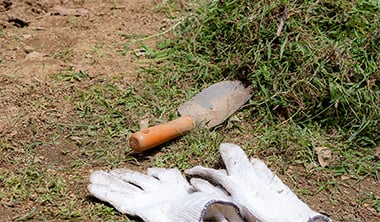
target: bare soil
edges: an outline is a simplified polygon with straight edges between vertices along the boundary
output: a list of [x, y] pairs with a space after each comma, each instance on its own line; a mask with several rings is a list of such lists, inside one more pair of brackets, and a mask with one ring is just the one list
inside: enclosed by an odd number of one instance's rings
[[[36, 147], [37, 154], [33, 161], [40, 167], [45, 167], [54, 170], [68, 165], [69, 161], [82, 157], [78, 150], [80, 145], [74, 139], [59, 135], [60, 123], [67, 123], [79, 118], [69, 98], [73, 96], [74, 88], [86, 88], [94, 82], [105, 82], [117, 79], [120, 83], [137, 81], [137, 70], [141, 63], [127, 54], [123, 56], [120, 52], [129, 41], [123, 34], [152, 35], [167, 27], [169, 22], [163, 13], [155, 12], [155, 2], [147, 0], [115, 0], [111, 1], [95, 0], [86, 1], [82, 0], [0, 0], [0, 137], [1, 143], [0, 166], [3, 170], [14, 171], [27, 164], [25, 147]], [[349, 178], [342, 178], [338, 182], [343, 185], [340, 190], [325, 189], [317, 195], [318, 185], [314, 176], [312, 180], [305, 175], [301, 175], [296, 184], [282, 176], [285, 182], [298, 191], [304, 189], [310, 192], [301, 195], [302, 199], [315, 209], [330, 215], [336, 221], [377, 221], [380, 217], [370, 202], [366, 201], [364, 194], [379, 190], [378, 185], [372, 178], [366, 178], [358, 183]], [[0, 221], [10, 221], [30, 211], [35, 205], [31, 199], [15, 204], [5, 199], [0, 199]], [[66, 84], [53, 78], [56, 74], [68, 70], [82, 71], [89, 74], [90, 81]], [[71, 186], [69, 193], [78, 198], [86, 199], [88, 194], [86, 188], [90, 169], [83, 167], [79, 173], [82, 181]], [[54, 140], [54, 146], [38, 146], [38, 142]], [[289, 174], [297, 173], [297, 168], [289, 168]], [[0, 193], [5, 189], [0, 180]], [[54, 220], [54, 215], [48, 215], [47, 220]], [[154, 45], [154, 40], [147, 44]], [[70, 178], [69, 174], [64, 178]], [[362, 198], [362, 202], [357, 201]]]

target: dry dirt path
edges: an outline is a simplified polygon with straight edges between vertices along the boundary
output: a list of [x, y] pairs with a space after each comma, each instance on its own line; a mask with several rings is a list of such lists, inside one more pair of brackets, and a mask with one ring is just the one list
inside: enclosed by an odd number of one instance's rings
[[[132, 55], [121, 55], [120, 51], [131, 40], [124, 36], [132, 35], [145, 36], [154, 34], [165, 28], [168, 21], [163, 13], [154, 12], [155, 8], [154, 2], [149, 0], [115, 0], [111, 1], [95, 0], [86, 1], [80, 0], [44, 0], [40, 1], [26, 0], [0, 0], [0, 145], [1, 150], [0, 159], [0, 169], [11, 172], [19, 168], [24, 168], [28, 163], [26, 147], [33, 147], [38, 145], [38, 141], [49, 141], [55, 138], [60, 141], [49, 147], [37, 147], [34, 160], [39, 167], [50, 166], [62, 167], [75, 157], [75, 153], [78, 147], [75, 141], [53, 134], [57, 129], [57, 124], [67, 122], [78, 117], [71, 102], [66, 101], [74, 92], [73, 84], [65, 84], [65, 81], [57, 81], [57, 74], [68, 72], [81, 72], [89, 75], [90, 82], [75, 84], [75, 87], [86, 88], [93, 82], [104, 82], [117, 78], [121, 84], [134, 81], [139, 63]], [[29, 212], [36, 207], [32, 200], [15, 203], [0, 194], [0, 221], [9, 221]], [[86, 181], [72, 188], [85, 191]], [[62, 155], [61, 150], [65, 150], [73, 155]], [[51, 176], [62, 176], [52, 170]], [[4, 191], [0, 184], [0, 193]]]
[[[135, 0], [125, 1], [52, 1], [48, 0], [42, 1], [21, 1], [3, 0], [0, 4], [0, 24], [3, 28], [0, 34], [0, 67], [1, 71], [0, 78], [1, 95], [0, 108], [0, 134], [18, 134], [22, 128], [14, 122], [25, 122], [21, 116], [32, 115], [34, 111], [38, 112], [45, 111], [31, 106], [36, 98], [41, 98], [41, 94], [56, 93], [58, 89], [53, 89], [56, 82], [52, 79], [52, 75], [68, 70], [88, 72], [91, 79], [102, 78], [123, 77], [127, 81], [133, 81], [136, 71], [136, 62], [130, 56], [123, 56], [120, 52], [128, 41], [123, 35], [150, 35], [156, 33], [165, 26], [166, 19], [163, 14], [153, 12], [154, 6], [152, 1], [139, 1]], [[50, 103], [62, 116], [67, 111], [68, 106], [61, 95], [57, 95], [54, 103]]]

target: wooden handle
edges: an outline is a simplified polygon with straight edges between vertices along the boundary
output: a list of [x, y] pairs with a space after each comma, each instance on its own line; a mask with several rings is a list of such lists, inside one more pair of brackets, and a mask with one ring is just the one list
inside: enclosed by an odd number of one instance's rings
[[166, 123], [161, 124], [159, 125], [144, 129], [133, 134], [130, 136], [129, 143], [132, 149], [137, 152], [142, 152], [164, 143], [181, 135], [189, 131], [195, 127], [195, 122], [193, 118], [189, 116], [184, 116]]

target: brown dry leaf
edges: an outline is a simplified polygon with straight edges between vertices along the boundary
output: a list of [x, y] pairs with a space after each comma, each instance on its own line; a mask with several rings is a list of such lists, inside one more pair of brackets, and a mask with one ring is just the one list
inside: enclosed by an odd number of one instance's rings
[[374, 155], [377, 160], [380, 160], [380, 146], [379, 146], [375, 148], [374, 147], [374, 152], [375, 154]]
[[323, 167], [327, 167], [329, 164], [332, 156], [331, 151], [331, 150], [326, 147], [315, 147], [316, 153], [317, 151], [318, 160], [319, 164]]
[[141, 120], [140, 123], [140, 130], [141, 130], [145, 129], [149, 127], [149, 118], [145, 118]]

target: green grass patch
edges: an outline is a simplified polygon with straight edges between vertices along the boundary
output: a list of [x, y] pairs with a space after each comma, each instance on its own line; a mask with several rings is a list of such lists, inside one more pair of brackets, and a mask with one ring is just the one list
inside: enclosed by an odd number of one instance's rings
[[[380, 59], [378, 42], [380, 38], [379, 2], [375, 1], [331, 1], [317, 2], [313, 1], [299, 2], [277, 1], [219, 1], [210, 3], [200, 8], [194, 16], [189, 16], [175, 34], [175, 39], [165, 45], [174, 70], [192, 78], [208, 82], [219, 80], [223, 78], [236, 78], [248, 80], [256, 90], [251, 105], [266, 108], [265, 115], [276, 119], [283, 118], [300, 124], [315, 121], [327, 128], [335, 128], [344, 136], [344, 140], [360, 145], [370, 147], [376, 146], [379, 140], [380, 94], [379, 96], [380, 75], [378, 66]], [[279, 28], [282, 21], [283, 27]]]
[[60, 71], [60, 72], [53, 75], [53, 78], [57, 80], [68, 82], [79, 82], [85, 79], [90, 79], [90, 78], [89, 74], [85, 71], [80, 70], [78, 71], [73, 70], [73, 68], [67, 68], [67, 69]]
[[[378, 178], [379, 163], [373, 156], [373, 148], [380, 144], [380, 94], [379, 43], [380, 37], [380, 4], [376, 1], [310, 1], [302, 2], [280, 1], [231, 1], [212, 1], [204, 5], [184, 20], [179, 27], [174, 30], [174, 38], [168, 40], [159, 45], [157, 53], [165, 59], [165, 71], [175, 75], [175, 83], [192, 80], [195, 88], [205, 83], [209, 84], [227, 78], [245, 80], [254, 87], [254, 95], [246, 109], [250, 110], [251, 115], [244, 118], [249, 119], [258, 119], [266, 123], [267, 133], [258, 123], [254, 133], [262, 135], [260, 145], [268, 143], [274, 145], [272, 149], [289, 149], [289, 144], [280, 145], [285, 138], [297, 147], [295, 154], [297, 161], [315, 160], [315, 152], [312, 148], [315, 142], [309, 141], [306, 145], [303, 138], [313, 136], [309, 134], [323, 134], [342, 164], [338, 167], [331, 167], [339, 174], [344, 173], [358, 175], [369, 173]], [[281, 134], [275, 133], [278, 123], [285, 127]], [[150, 73], [162, 73], [162, 66]], [[276, 151], [276, 155], [283, 154]], [[297, 155], [298, 151], [304, 155]]]

